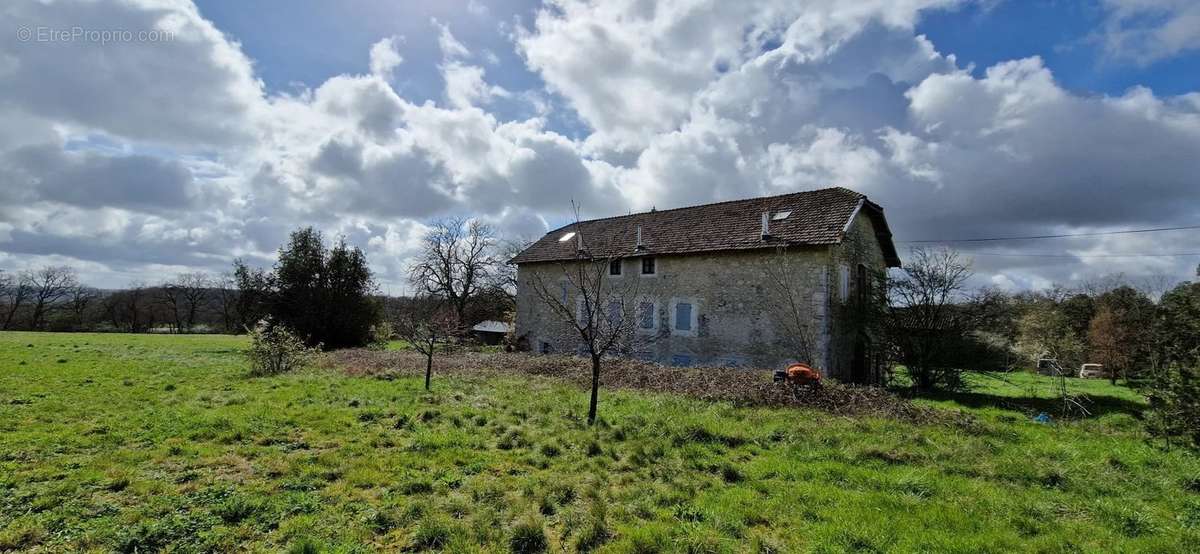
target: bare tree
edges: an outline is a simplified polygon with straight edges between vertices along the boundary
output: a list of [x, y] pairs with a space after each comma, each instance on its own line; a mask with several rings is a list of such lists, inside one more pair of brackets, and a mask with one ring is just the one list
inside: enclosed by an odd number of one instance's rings
[[422, 291], [445, 299], [454, 311], [461, 324], [467, 324], [466, 313], [468, 304], [477, 293], [488, 286], [498, 263], [495, 253], [497, 240], [493, 229], [488, 225], [477, 220], [467, 220], [463, 218], [451, 218], [434, 222], [422, 240], [422, 249], [410, 271], [410, 281]]
[[151, 318], [147, 312], [147, 290], [144, 283], [136, 282], [129, 284], [126, 289], [115, 293], [106, 299], [106, 311], [115, 328], [125, 328], [128, 332], [136, 333], [149, 326]]
[[520, 238], [500, 240], [498, 244], [498, 258], [492, 281], [492, 287], [502, 291], [515, 303], [518, 283], [517, 274], [517, 267], [507, 262], [530, 246], [536, 240], [529, 237], [518, 237]]
[[778, 302], [773, 303], [776, 309], [776, 320], [782, 330], [781, 337], [786, 343], [785, 348], [801, 362], [812, 365], [816, 362], [816, 331], [814, 327], [812, 300], [806, 296], [809, 289], [802, 280], [809, 270], [796, 256], [790, 256], [785, 248], [780, 247], [775, 255], [765, 263], [768, 286]]
[[63, 301], [79, 284], [73, 268], [65, 266], [46, 266], [41, 269], [23, 273], [21, 280], [28, 283], [31, 306], [29, 325], [30, 329], [35, 330], [41, 329], [50, 313], [63, 307]]
[[228, 333], [237, 329], [238, 315], [238, 298], [239, 294], [237, 282], [234, 276], [229, 272], [221, 274], [214, 282], [216, 308], [220, 314], [224, 331]]
[[620, 259], [599, 253], [613, 251], [598, 244], [592, 254], [576, 213], [575, 233], [578, 247], [576, 259], [550, 264], [541, 268], [531, 268], [529, 284], [538, 298], [559, 322], [568, 335], [578, 340], [582, 350], [590, 357], [592, 369], [591, 389], [587, 424], [594, 424], [597, 413], [599, 382], [603, 357], [612, 354], [630, 354], [642, 345], [652, 341], [654, 336], [638, 333], [638, 323], [646, 318], [657, 318], [652, 303], [644, 301], [647, 291], [641, 290], [642, 279], [609, 279], [611, 263]]
[[83, 330], [88, 326], [87, 318], [89, 309], [94, 305], [96, 300], [100, 297], [100, 291], [92, 287], [79, 285], [70, 290], [66, 303], [72, 318], [72, 323], [76, 329]]
[[0, 306], [3, 311], [0, 315], [3, 319], [0, 323], [0, 330], [9, 330], [16, 315], [28, 299], [31, 292], [27, 281], [20, 276], [15, 276], [8, 274], [0, 274], [0, 298], [3, 302]]
[[179, 274], [172, 285], [177, 288], [181, 301], [182, 315], [181, 320], [185, 327], [186, 332], [191, 332], [195, 325], [198, 315], [207, 308], [209, 300], [209, 289], [212, 285], [212, 280], [207, 274], [200, 272]]
[[447, 343], [458, 335], [461, 323], [457, 318], [456, 312], [439, 298], [427, 295], [422, 295], [399, 304], [393, 305], [389, 316], [395, 333], [410, 344], [412, 348], [426, 357], [425, 389], [430, 391], [433, 359], [439, 345]]
[[1071, 372], [1070, 367], [1078, 367], [1083, 354], [1084, 346], [1071, 328], [1067, 317], [1059, 305], [1050, 299], [1032, 304], [1018, 323], [1018, 327], [1021, 339], [1020, 344], [1025, 356], [1032, 360], [1047, 359], [1054, 373], [1056, 392], [1062, 402], [1062, 414], [1066, 415], [1074, 412], [1087, 415], [1088, 411], [1085, 406], [1086, 396], [1069, 390], [1066, 378]]
[[965, 286], [972, 274], [969, 262], [953, 251], [948, 249], [930, 250], [915, 247], [903, 269], [903, 276], [892, 281], [888, 287], [892, 313], [887, 321], [889, 335], [901, 363], [907, 366], [916, 387], [922, 390], [929, 390], [941, 385], [957, 386], [962, 367], [955, 367], [959, 361], [954, 354], [971, 328], [966, 302]]
[[170, 282], [166, 282], [158, 286], [155, 295], [154, 302], [165, 311], [170, 319], [169, 323], [172, 332], [177, 334], [182, 332], [183, 328], [183, 318], [182, 314], [184, 301], [181, 288], [175, 284]]

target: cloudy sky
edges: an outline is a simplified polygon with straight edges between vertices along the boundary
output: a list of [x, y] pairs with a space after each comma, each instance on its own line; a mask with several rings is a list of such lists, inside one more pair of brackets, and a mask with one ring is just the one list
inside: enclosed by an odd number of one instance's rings
[[[386, 289], [397, 292], [425, 221], [447, 215], [484, 217], [510, 236], [538, 235], [566, 220], [573, 199], [592, 217], [840, 185], [859, 190], [884, 206], [898, 240], [1088, 233], [1200, 224], [1200, 3], [1189, 0], [1020, 1], [888, 0], [833, 1], [609, 0], [600, 3], [528, 0], [427, 2], [180, 0], [64, 1], [9, 0], [0, 5], [0, 268], [14, 270], [51, 263], [75, 265], [87, 282], [106, 287], [155, 281], [184, 270], [224, 271], [236, 256], [267, 266], [289, 231], [309, 223], [364, 248]], [[974, 255], [979, 281], [1017, 289], [1108, 274], [1192, 276], [1200, 256], [1147, 256], [1200, 252], [1200, 230], [961, 244]]]

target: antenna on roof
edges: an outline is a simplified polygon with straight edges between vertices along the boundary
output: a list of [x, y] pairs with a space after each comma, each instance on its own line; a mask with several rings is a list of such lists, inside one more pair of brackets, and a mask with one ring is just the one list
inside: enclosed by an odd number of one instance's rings
[[762, 240], [766, 240], [770, 238], [770, 233], [769, 224], [770, 216], [769, 212], [763, 212], [761, 218], [761, 236]]

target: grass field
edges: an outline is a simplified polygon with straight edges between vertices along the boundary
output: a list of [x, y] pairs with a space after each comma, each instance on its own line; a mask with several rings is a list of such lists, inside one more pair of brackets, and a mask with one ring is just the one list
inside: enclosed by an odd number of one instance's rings
[[1021, 374], [1004, 382], [981, 376], [973, 393], [921, 401], [975, 413], [983, 424], [971, 429], [832, 416], [817, 411], [741, 408], [664, 395], [604, 393], [598, 428], [582, 425], [586, 394], [563, 383], [542, 379], [438, 379], [427, 394], [418, 379], [383, 380], [347, 377], [329, 368], [270, 378], [249, 378], [239, 352], [244, 339], [227, 337], [0, 333], [0, 551], [231, 551], [360, 552], [405, 550], [536, 551], [541, 538], [549, 551], [658, 552], [922, 551], [926, 552], [1095, 551], [1188, 552], [1200, 544], [1200, 459], [1181, 451], [1164, 451], [1146, 440], [1137, 421], [1138, 395], [1097, 382], [1080, 383], [1095, 401], [1092, 418], [1046, 425], [1030, 422], [1029, 414], [1051, 401], [1048, 380]]

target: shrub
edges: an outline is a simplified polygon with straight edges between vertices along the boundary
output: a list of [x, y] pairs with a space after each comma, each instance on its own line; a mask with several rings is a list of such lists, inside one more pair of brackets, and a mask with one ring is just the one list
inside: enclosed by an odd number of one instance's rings
[[424, 518], [418, 526], [412, 540], [414, 550], [424, 550], [441, 549], [448, 545], [454, 533], [452, 525], [443, 517], [437, 515]]
[[259, 510], [259, 505], [244, 498], [240, 497], [234, 497], [226, 500], [217, 505], [213, 509], [213, 513], [226, 523], [235, 524], [245, 520]]
[[274, 375], [289, 372], [307, 365], [320, 348], [309, 348], [288, 328], [279, 324], [273, 324], [269, 317], [258, 322], [250, 332], [251, 342], [250, 348], [245, 353], [250, 362], [252, 375], [259, 376]]
[[290, 546], [287, 552], [290, 554], [318, 554], [320, 550], [319, 546], [311, 540], [306, 538], [301, 538]]
[[509, 541], [510, 551], [516, 554], [529, 554], [546, 552], [548, 543], [541, 521], [531, 517], [518, 522], [513, 528]]
[[589, 552], [598, 548], [606, 542], [610, 536], [606, 523], [603, 518], [595, 517], [590, 517], [580, 531], [575, 540], [575, 545], [578, 552]]
[[1200, 368], [1191, 368], [1183, 366], [1176, 366], [1169, 369], [1156, 372], [1153, 378], [1148, 395], [1150, 408], [1146, 422], [1148, 429], [1152, 434], [1164, 439], [1170, 444], [1180, 444], [1200, 449]]
[[367, 348], [374, 351], [385, 351], [389, 343], [395, 333], [391, 323], [385, 320], [371, 326], [369, 329]]

